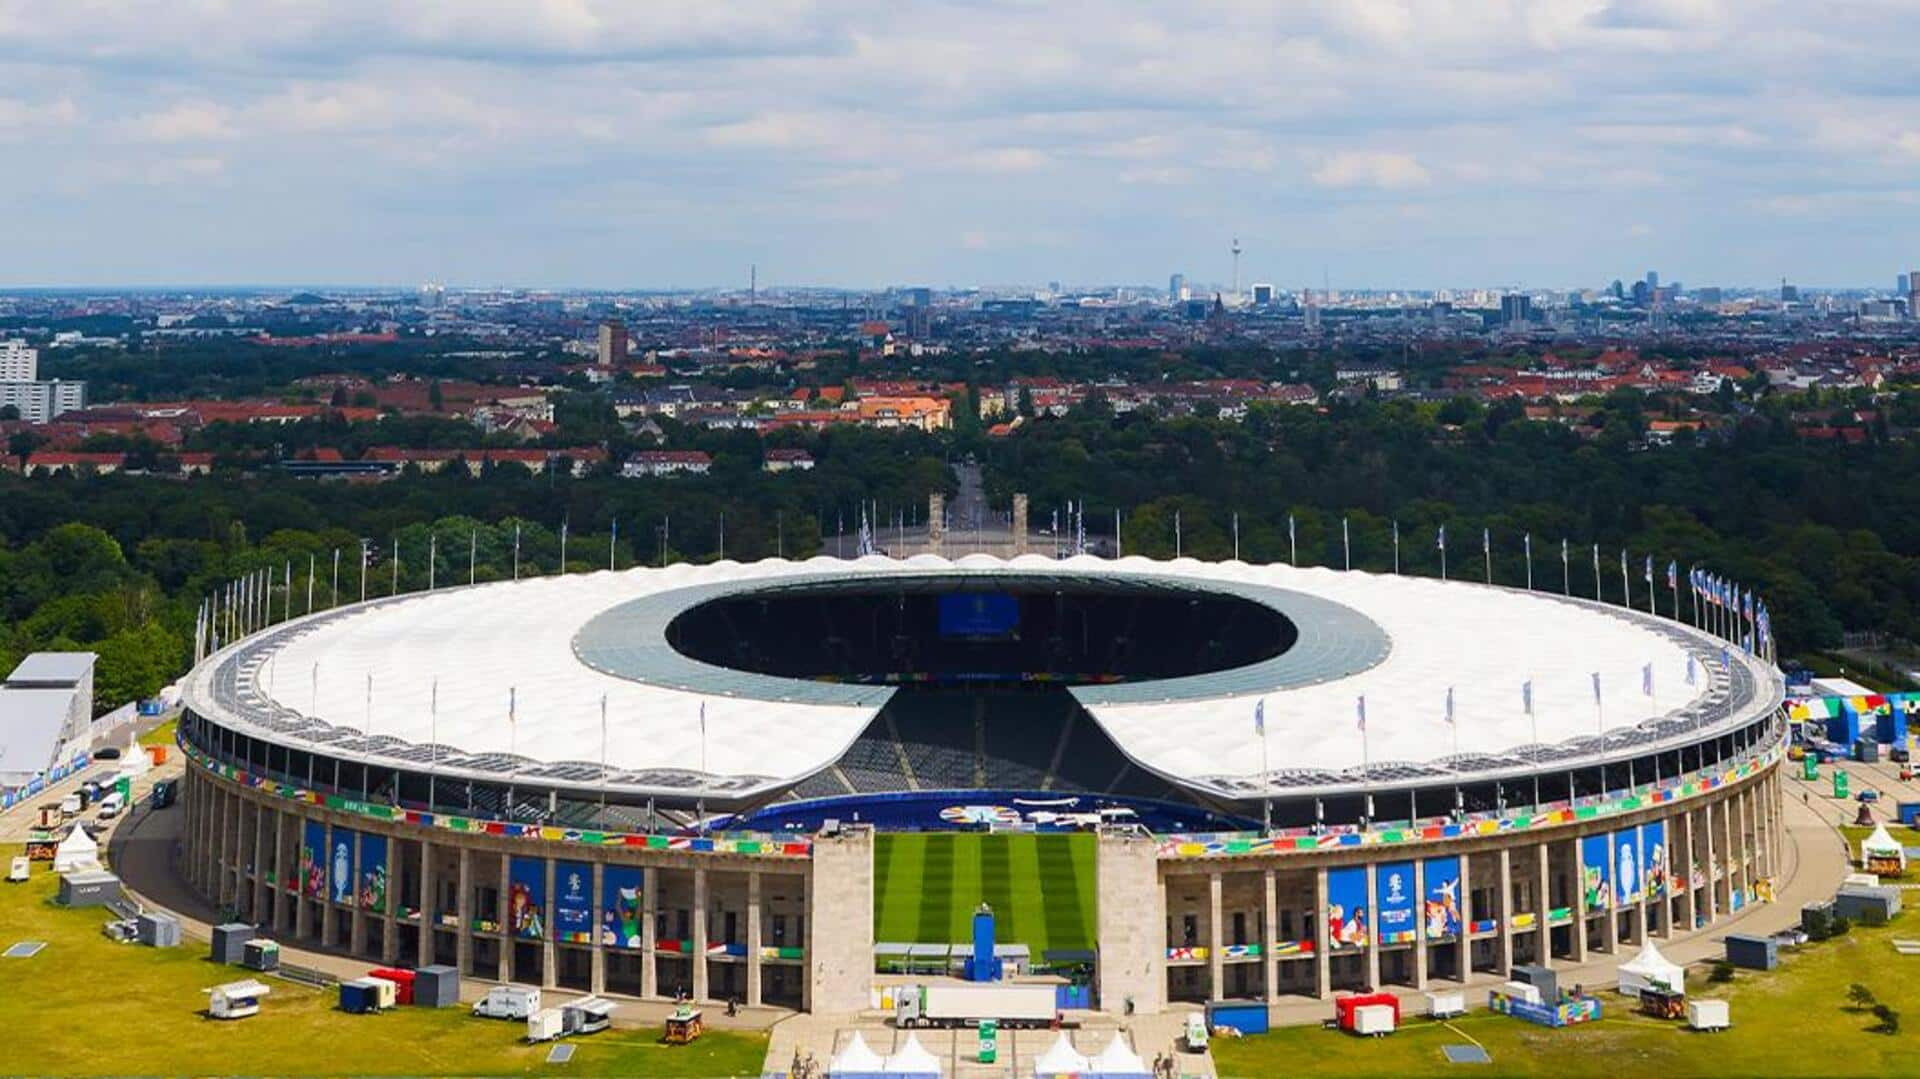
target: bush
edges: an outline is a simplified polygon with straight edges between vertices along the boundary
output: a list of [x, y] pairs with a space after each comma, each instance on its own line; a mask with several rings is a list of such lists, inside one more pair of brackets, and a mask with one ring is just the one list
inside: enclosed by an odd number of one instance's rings
[[1848, 986], [1847, 995], [1848, 1002], [1855, 1007], [1864, 1009], [1873, 1007], [1877, 1003], [1877, 999], [1869, 988], [1860, 983], [1853, 983]]
[[1731, 963], [1724, 959], [1713, 961], [1708, 980], [1713, 983], [1723, 983], [1730, 982], [1735, 977], [1735, 969]]
[[1836, 914], [1831, 921], [1830, 937], [1838, 937], [1843, 936], [1849, 932], [1852, 924], [1851, 920], [1844, 916]]

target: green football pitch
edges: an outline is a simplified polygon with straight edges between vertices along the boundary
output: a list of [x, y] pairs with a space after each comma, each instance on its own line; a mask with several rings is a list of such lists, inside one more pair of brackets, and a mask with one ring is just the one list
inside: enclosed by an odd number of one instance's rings
[[970, 940], [972, 914], [982, 901], [990, 905], [995, 914], [998, 941], [1026, 944], [1037, 961], [1046, 950], [1093, 949], [1096, 923], [1095, 837], [1090, 835], [882, 834], [875, 839], [875, 941], [905, 943], [960, 943]]

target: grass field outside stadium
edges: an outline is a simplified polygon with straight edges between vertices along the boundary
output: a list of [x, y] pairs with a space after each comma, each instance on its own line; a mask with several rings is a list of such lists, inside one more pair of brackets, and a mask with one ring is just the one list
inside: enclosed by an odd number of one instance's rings
[[971, 919], [980, 902], [988, 903], [995, 913], [998, 942], [1026, 944], [1037, 961], [1049, 950], [1091, 950], [1094, 946], [1096, 927], [1095, 837], [1084, 833], [1059, 835], [938, 833], [934, 834], [883, 834], [876, 837], [874, 940], [892, 943], [959, 943], [971, 940]]

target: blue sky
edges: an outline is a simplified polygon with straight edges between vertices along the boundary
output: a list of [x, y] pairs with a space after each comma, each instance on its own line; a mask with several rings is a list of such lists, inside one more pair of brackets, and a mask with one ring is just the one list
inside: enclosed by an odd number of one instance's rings
[[1358, 287], [1597, 286], [1653, 268], [1689, 284], [1882, 284], [1920, 259], [1920, 76], [1912, 62], [1920, 4], [1681, 0], [1481, 0], [1115, 4], [1052, 0], [647, 3], [636, 0], [0, 0], [0, 198], [8, 209], [0, 286], [241, 282], [659, 287], [743, 284], [753, 262], [764, 285], [1163, 283], [1169, 272], [1226, 280], [1230, 238], [1241, 237], [1245, 280]]

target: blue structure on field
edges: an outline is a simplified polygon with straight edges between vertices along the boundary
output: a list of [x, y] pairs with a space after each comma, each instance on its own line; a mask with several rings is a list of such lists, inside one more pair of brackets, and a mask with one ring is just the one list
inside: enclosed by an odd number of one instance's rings
[[995, 918], [990, 906], [983, 902], [975, 913], [973, 919], [973, 952], [966, 966], [968, 980], [976, 982], [990, 982], [999, 980], [1001, 976], [1001, 963], [995, 954]]

